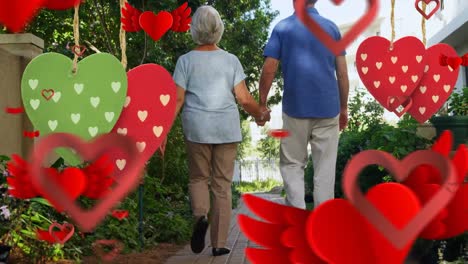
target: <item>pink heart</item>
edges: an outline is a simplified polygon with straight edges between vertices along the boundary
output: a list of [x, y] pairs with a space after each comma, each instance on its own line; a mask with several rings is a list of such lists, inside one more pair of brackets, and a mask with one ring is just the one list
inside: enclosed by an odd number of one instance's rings
[[[50, 235], [59, 243], [63, 245], [64, 244], [73, 236], [75, 230], [73, 225], [69, 223], [60, 224], [56, 222], [55, 222], [50, 225], [48, 230]], [[54, 228], [57, 228], [62, 232], [68, 231], [67, 235], [62, 239], [59, 238], [55, 233]]]
[[[108, 134], [101, 136], [89, 143], [85, 142], [78, 137], [71, 134], [61, 133], [54, 133], [42, 138], [35, 147], [30, 157], [31, 163], [31, 179], [34, 186], [40, 193], [46, 193], [51, 203], [55, 204], [64, 209], [68, 214], [79, 226], [82, 232], [91, 232], [106, 216], [111, 208], [123, 199], [132, 190], [138, 185], [141, 172], [145, 162], [139, 155], [134, 141], [127, 137], [115, 134]], [[46, 173], [42, 168], [43, 161], [46, 159], [48, 154], [58, 147], [68, 147], [76, 150], [77, 153], [82, 156], [84, 161], [92, 161], [104, 155], [112, 148], [119, 148], [126, 154], [125, 158], [127, 162], [126, 172], [126, 176], [121, 179], [118, 185], [113, 189], [89, 211], [85, 211], [79, 206], [62, 190], [58, 184], [53, 181], [49, 181]]]
[[[401, 161], [397, 160], [391, 154], [381, 151], [371, 150], [358, 153], [346, 166], [343, 176], [343, 190], [349, 200], [397, 249], [401, 249], [424, 229], [429, 223], [448, 203], [453, 197], [455, 193], [448, 190], [444, 187], [450, 186], [451, 182], [456, 182], [457, 176], [456, 172], [450, 160], [435, 152], [428, 150], [417, 151], [410, 154]], [[445, 180], [443, 186], [433, 198], [425, 204], [420, 212], [402, 229], [397, 229], [367, 200], [357, 186], [358, 174], [366, 167], [374, 164], [382, 166], [388, 170], [394, 178], [401, 182], [406, 178], [413, 169], [423, 164], [430, 164], [436, 168], [445, 175]]]

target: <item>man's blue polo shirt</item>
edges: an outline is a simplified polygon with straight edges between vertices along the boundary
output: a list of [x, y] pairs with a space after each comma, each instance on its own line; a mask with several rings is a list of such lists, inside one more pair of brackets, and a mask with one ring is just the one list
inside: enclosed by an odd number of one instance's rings
[[[274, 58], [280, 60], [284, 79], [283, 108], [283, 112], [292, 117], [299, 118], [329, 118], [337, 116], [340, 111], [340, 103], [338, 85], [335, 73], [336, 72], [335, 55], [322, 44], [303, 24], [295, 14], [277, 23], [275, 27], [264, 51], [264, 56]], [[341, 35], [337, 26], [331, 21], [319, 15], [318, 11], [314, 8], [309, 8], [307, 13], [327, 32], [336, 40], [341, 39]], [[344, 51], [342, 55], [346, 54]]]

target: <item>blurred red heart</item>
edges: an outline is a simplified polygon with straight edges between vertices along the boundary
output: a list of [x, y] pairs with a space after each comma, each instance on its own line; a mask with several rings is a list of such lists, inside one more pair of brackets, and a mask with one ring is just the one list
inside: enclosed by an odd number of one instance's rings
[[288, 130], [280, 129], [272, 129], [274, 130], [269, 130], [268, 133], [271, 137], [278, 138], [283, 138], [288, 137], [290, 136], [290, 132]]
[[[56, 242], [62, 244], [62, 245], [66, 242], [73, 236], [74, 232], [74, 227], [72, 224], [68, 223], [60, 224], [56, 222], [55, 222], [50, 225], [48, 230], [50, 235], [54, 238]], [[59, 232], [63, 235], [64, 234], [66, 234], [64, 238], [56, 234], [58, 232], [53, 229], [56, 228], [60, 230]]]
[[112, 212], [112, 216], [117, 219], [120, 220], [122, 220], [128, 217], [129, 213], [127, 210], [115, 210]]
[[[335, 199], [325, 202], [317, 207], [308, 219], [306, 232], [309, 244], [315, 253], [328, 263], [341, 264], [357, 263], [403, 263], [415, 239], [416, 235], [406, 242], [402, 249], [398, 249], [348, 201], [343, 199]], [[371, 188], [365, 196], [396, 228], [401, 228], [408, 224], [421, 208], [418, 200], [411, 190], [402, 184], [392, 183], [384, 183]]]
[[45, 0], [0, 0], [0, 23], [7, 27], [8, 30], [14, 33], [22, 31], [30, 21], [34, 18], [36, 14], [43, 5]]
[[152, 11], [146, 11], [141, 14], [139, 22], [141, 27], [154, 41], [158, 41], [172, 26], [173, 22], [173, 18], [170, 12], [163, 11], [159, 12], [156, 16]]
[[[117, 240], [98, 240], [93, 243], [93, 248], [95, 252], [95, 254], [101, 258], [102, 260], [109, 261], [113, 260], [114, 258], [118, 256], [123, 248], [123, 243]], [[109, 252], [105, 253], [104, 249], [105, 246], [113, 248]]]
[[[43, 7], [48, 9], [51, 10], [66, 10], [72, 8], [73, 8], [80, 3], [80, 0], [45, 0], [44, 6]], [[82, 2], [84, 2], [84, 0], [81, 1]]]
[[[87, 178], [85, 174], [78, 168], [68, 167], [70, 168], [65, 168], [60, 174], [55, 168], [48, 168], [46, 169], [51, 179], [55, 181], [66, 194], [68, 198], [74, 201], [84, 192], [87, 186]], [[47, 193], [41, 193], [41, 195], [51, 203], [59, 213], [64, 210], [54, 202]]]

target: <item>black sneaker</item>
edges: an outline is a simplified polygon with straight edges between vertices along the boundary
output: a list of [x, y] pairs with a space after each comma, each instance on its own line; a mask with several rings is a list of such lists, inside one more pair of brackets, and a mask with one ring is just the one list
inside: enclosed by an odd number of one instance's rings
[[223, 255], [228, 254], [230, 253], [230, 249], [226, 248], [213, 248], [212, 251], [213, 256], [219, 256]]
[[197, 254], [202, 252], [205, 247], [205, 238], [208, 227], [208, 222], [205, 216], [201, 216], [197, 221], [194, 227], [194, 228], [191, 239], [191, 250], [195, 253]]

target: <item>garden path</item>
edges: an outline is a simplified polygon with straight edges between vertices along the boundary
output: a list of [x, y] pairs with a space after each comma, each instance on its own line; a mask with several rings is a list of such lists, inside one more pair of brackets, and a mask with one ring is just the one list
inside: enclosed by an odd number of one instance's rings
[[[246, 259], [245, 250], [248, 247], [259, 247], [259, 246], [248, 240], [241, 231], [237, 222], [237, 218], [239, 214], [244, 214], [252, 217], [258, 219], [240, 199], [238, 208], [233, 211], [229, 236], [226, 247], [231, 248], [231, 253], [227, 255], [215, 257], [211, 256], [211, 247], [207, 247], [203, 252], [197, 255], [191, 252], [190, 245], [189, 245], [167, 260], [165, 264], [250, 264], [251, 262]], [[281, 203], [285, 200], [278, 194], [257, 194], [262, 198]], [[210, 245], [209, 231], [208, 229], [206, 241], [206, 245]]]

